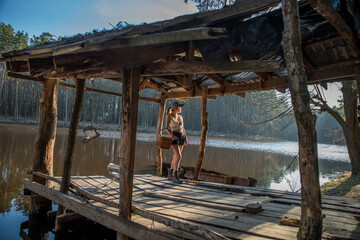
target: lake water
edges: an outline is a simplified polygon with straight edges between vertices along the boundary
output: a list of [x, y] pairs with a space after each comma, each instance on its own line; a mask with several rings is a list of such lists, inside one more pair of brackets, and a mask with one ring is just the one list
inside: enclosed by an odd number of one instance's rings
[[[258, 180], [258, 187], [269, 188], [291, 191], [298, 191], [300, 187], [300, 179], [297, 159], [294, 160], [298, 151], [298, 142], [275, 142], [247, 141], [239, 139], [215, 138], [208, 138], [204, 161], [202, 168], [240, 177], [251, 177]], [[1, 174], [0, 183], [0, 240], [11, 239], [21, 239], [19, 235], [20, 223], [28, 219], [29, 198], [22, 195], [23, 181], [27, 177], [26, 170], [31, 169], [37, 130], [37, 126], [24, 126], [5, 124], [0, 124], [0, 170]], [[74, 152], [72, 171], [72, 175], [102, 175], [109, 176], [106, 166], [111, 162], [117, 162], [117, 147], [119, 143], [120, 135], [116, 132], [100, 132], [101, 136], [86, 144], [81, 143], [82, 137], [78, 137]], [[318, 152], [321, 184], [328, 181], [334, 176], [341, 172], [350, 171], [350, 166], [346, 147], [342, 146], [323, 144], [318, 144]], [[155, 162], [156, 157], [155, 134], [138, 134], [137, 139], [135, 161], [135, 174], [156, 174]], [[67, 129], [58, 129], [54, 154], [54, 176], [61, 176], [61, 170], [67, 142]], [[195, 166], [199, 144], [199, 137], [190, 137], [189, 146], [184, 148], [182, 166]], [[163, 150], [164, 162], [170, 162], [172, 158], [171, 150]]]

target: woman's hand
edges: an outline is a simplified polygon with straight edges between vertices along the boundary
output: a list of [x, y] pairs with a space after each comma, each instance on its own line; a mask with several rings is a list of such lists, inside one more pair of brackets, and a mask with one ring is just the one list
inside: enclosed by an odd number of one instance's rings
[[185, 146], [189, 145], [188, 144], [188, 140], [186, 136], [185, 141]]
[[174, 135], [170, 138], [173, 140], [177, 140], [180, 139], [176, 136]]

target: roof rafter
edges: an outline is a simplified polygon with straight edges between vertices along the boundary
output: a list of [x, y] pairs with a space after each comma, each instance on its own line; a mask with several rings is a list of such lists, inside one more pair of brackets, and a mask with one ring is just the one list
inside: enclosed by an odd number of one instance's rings
[[321, 15], [329, 21], [332, 25], [339, 33], [341, 36], [350, 46], [356, 53], [359, 53], [359, 41], [351, 29], [344, 20], [332, 7], [327, 0], [308, 0], [309, 4]]

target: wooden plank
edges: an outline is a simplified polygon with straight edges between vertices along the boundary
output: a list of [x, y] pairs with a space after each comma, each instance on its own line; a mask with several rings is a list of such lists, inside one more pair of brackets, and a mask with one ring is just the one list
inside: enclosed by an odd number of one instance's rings
[[250, 61], [228, 62], [224, 61], [224, 62], [219, 61], [207, 62], [199, 62], [201, 61], [194, 62], [174, 61], [154, 63], [145, 65], [141, 76], [153, 76], [170, 75], [193, 74], [204, 74], [227, 73], [248, 72], [252, 72], [256, 71], [261, 72], [273, 72], [281, 70], [279, 63], [275, 61], [271, 60], [248, 60]]
[[13, 72], [9, 72], [7, 73], [9, 77], [20, 79], [29, 80], [36, 81], [42, 83], [44, 82], [44, 79], [34, 77], [22, 74], [20, 74]]
[[29, 180], [25, 180], [24, 187], [38, 194], [40, 194], [50, 200], [58, 204], [65, 206], [66, 208], [78, 213], [83, 216], [88, 218], [101, 224], [116, 231], [121, 232], [135, 239], [170, 239], [160, 233], [146, 228], [143, 226], [116, 215], [111, 214], [106, 211], [99, 208], [95, 207], [90, 204], [84, 204], [79, 200], [75, 198], [70, 197], [60, 192], [31, 181]]
[[177, 220], [159, 215], [145, 210], [138, 207], [133, 206], [133, 211], [134, 213], [142, 216], [151, 220], [159, 222], [168, 226], [171, 226], [177, 229], [188, 232], [209, 240], [224, 239], [228, 239], [228, 238], [218, 233], [196, 225], [186, 222]]

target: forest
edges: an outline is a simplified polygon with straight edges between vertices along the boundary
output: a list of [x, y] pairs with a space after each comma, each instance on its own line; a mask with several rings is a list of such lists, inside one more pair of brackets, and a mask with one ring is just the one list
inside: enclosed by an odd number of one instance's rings
[[[297, 132], [288, 90], [283, 93], [274, 90], [269, 91], [248, 93], [243, 97], [234, 95], [219, 97], [215, 100], [208, 100], [209, 124], [209, 136], [235, 137], [261, 139], [288, 140], [297, 140]], [[0, 122], [12, 122], [22, 124], [37, 124], [38, 118], [38, 108], [42, 85], [36, 82], [8, 77], [4, 64], [0, 62]], [[107, 95], [98, 93], [86, 92], [84, 99], [80, 121], [80, 127], [92, 125], [100, 129], [120, 130], [121, 97]], [[43, 33], [39, 36], [30, 37], [23, 31], [15, 31], [10, 24], [0, 23], [0, 52], [5, 52], [60, 39], [49, 33]], [[340, 126], [330, 114], [317, 112], [317, 130], [319, 143], [344, 144], [344, 139]], [[159, 110], [159, 104], [151, 102], [139, 101], [138, 131], [155, 133]], [[185, 104], [182, 114], [184, 118], [184, 125], [189, 135], [200, 135], [201, 127], [200, 119], [201, 109], [201, 99], [189, 99]], [[74, 89], [59, 87], [58, 94], [58, 126], [66, 128], [69, 124], [75, 93]], [[121, 93], [121, 83], [115, 81], [100, 79], [86, 81], [87, 87]], [[145, 89], [140, 96], [153, 97], [157, 92], [151, 89]], [[167, 106], [171, 106], [172, 100], [168, 100]], [[341, 111], [342, 106], [334, 110]], [[65, 82], [74, 83], [69, 79]]]

